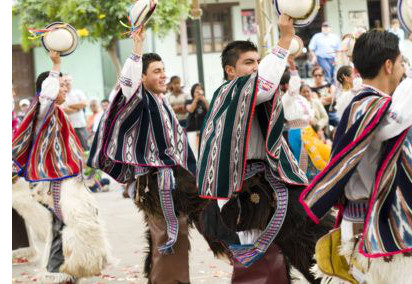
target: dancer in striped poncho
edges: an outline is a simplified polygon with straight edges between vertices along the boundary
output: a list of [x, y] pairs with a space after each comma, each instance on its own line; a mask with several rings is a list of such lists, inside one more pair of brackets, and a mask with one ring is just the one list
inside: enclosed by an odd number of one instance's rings
[[[317, 223], [334, 206], [340, 209], [337, 220], [338, 228], [319, 242], [318, 267], [325, 278], [334, 278], [335, 282], [327, 283], [341, 283], [342, 279], [356, 283], [412, 283], [412, 277], [410, 271], [412, 264], [412, 132], [412, 77], [407, 78], [400, 84], [405, 72], [403, 65], [397, 36], [390, 33], [373, 30], [362, 35], [355, 44], [353, 55], [354, 64], [363, 79], [364, 85], [345, 110], [335, 135], [331, 160], [323, 171], [314, 179], [301, 196], [301, 201], [309, 216]], [[342, 262], [346, 262], [346, 276], [335, 273], [343, 270], [335, 269], [333, 273], [327, 268], [337, 263], [325, 256], [324, 251], [328, 256], [331, 248], [326, 240], [334, 236], [340, 243], [340, 249], [332, 252], [336, 261], [338, 253], [342, 256]]]
[[197, 182], [201, 196], [207, 199], [219, 199], [210, 203], [202, 215], [200, 229], [216, 254], [222, 253], [230, 258], [234, 268], [232, 279], [233, 283], [290, 283], [289, 264], [295, 265], [309, 280], [315, 281], [309, 271], [317, 238], [328, 231], [333, 226], [329, 223], [320, 229], [307, 225], [305, 213], [298, 203], [298, 197], [307, 180], [282, 135], [284, 127], [284, 116], [278, 86], [285, 69], [289, 46], [294, 34], [293, 20], [288, 15], [282, 15], [279, 20], [280, 38], [278, 45], [261, 62], [255, 45], [248, 41], [236, 41], [229, 44], [222, 53], [222, 65], [226, 81], [215, 93], [202, 130], [198, 167]]
[[144, 38], [144, 29], [133, 33], [133, 52], [124, 65], [112, 102], [103, 116], [93, 142], [88, 163], [92, 167], [103, 170], [119, 182], [128, 185], [129, 194], [135, 201], [138, 207], [144, 211], [148, 228], [149, 254], [146, 260], [145, 271], [150, 283], [189, 283], [189, 252], [188, 225], [195, 214], [202, 209], [203, 200], [198, 197], [195, 184], [196, 162], [186, 136], [165, 96], [166, 88], [166, 77], [163, 62], [159, 55], [153, 53], [141, 55]]
[[[14, 134], [12, 147], [13, 167], [13, 179], [23, 178], [30, 183], [37, 200], [49, 209], [53, 214], [52, 227], [44, 252], [49, 256], [46, 266], [47, 271], [42, 274], [40, 279], [42, 283], [59, 283], [74, 282], [79, 278], [93, 276], [100, 273], [108, 262], [109, 256], [109, 247], [100, 221], [98, 217], [98, 209], [91, 195], [82, 179], [83, 155], [79, 141], [66, 115], [60, 107], [64, 101], [67, 90], [62, 81], [60, 70], [60, 56], [58, 52], [50, 51], [50, 57], [53, 62], [53, 67], [51, 71], [40, 74], [36, 83], [37, 94], [24, 119]], [[32, 216], [36, 213], [33, 208], [24, 208], [26, 215], [28, 210], [32, 210]], [[28, 186], [28, 183], [19, 182], [16, 187]], [[29, 191], [27, 187], [19, 190]]]

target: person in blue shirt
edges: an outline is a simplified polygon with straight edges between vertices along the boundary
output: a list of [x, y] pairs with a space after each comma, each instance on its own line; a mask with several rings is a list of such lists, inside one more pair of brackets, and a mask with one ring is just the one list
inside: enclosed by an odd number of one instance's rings
[[329, 83], [333, 83], [334, 79], [334, 69], [335, 57], [336, 53], [339, 49], [340, 43], [340, 39], [336, 34], [331, 33], [331, 29], [328, 23], [324, 22], [322, 25], [322, 31], [314, 35], [311, 40], [309, 44], [309, 49], [311, 53], [313, 59], [316, 64], [316, 61], [321, 68], [325, 71], [325, 78]]

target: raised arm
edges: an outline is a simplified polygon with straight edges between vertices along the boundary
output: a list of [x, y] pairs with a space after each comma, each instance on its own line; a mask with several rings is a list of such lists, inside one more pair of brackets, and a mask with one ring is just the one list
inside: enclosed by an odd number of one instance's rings
[[286, 60], [289, 52], [288, 50], [292, 39], [295, 34], [292, 18], [284, 14], [279, 17], [279, 21], [278, 23], [280, 31], [280, 38], [277, 46], [273, 49], [271, 53], [266, 56], [259, 65], [258, 70], [258, 86], [259, 88], [256, 105], [270, 100], [273, 96], [279, 84], [286, 67]]
[[127, 58], [122, 70], [121, 75], [119, 79], [119, 83], [123, 93], [126, 97], [128, 101], [138, 89], [141, 83], [142, 77], [142, 53], [145, 34], [144, 28], [132, 34], [133, 44], [133, 50], [131, 55]]
[[59, 93], [60, 87], [60, 79], [59, 81], [60, 73], [60, 68], [61, 62], [59, 53], [55, 51], [50, 51], [49, 56], [52, 62], [53, 62], [53, 66], [50, 72], [48, 77], [43, 81], [41, 89], [39, 96], [40, 108], [39, 112], [37, 116], [36, 129], [36, 135], [40, 130], [40, 128], [49, 108], [56, 99]]

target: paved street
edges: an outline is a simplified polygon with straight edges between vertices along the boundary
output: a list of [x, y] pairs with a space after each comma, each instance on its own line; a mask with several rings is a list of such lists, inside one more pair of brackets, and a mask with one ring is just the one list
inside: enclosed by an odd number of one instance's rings
[[[80, 283], [146, 283], [143, 273], [144, 254], [146, 243], [144, 235], [143, 215], [138, 212], [130, 199], [124, 199], [121, 194], [121, 188], [115, 187], [110, 192], [93, 194], [99, 204], [102, 218], [105, 223], [110, 243], [112, 247], [114, 257], [118, 259], [118, 263], [109, 267], [98, 277], [80, 280]], [[190, 267], [191, 283], [220, 283], [218, 284], [230, 283], [231, 273], [231, 266], [223, 261], [215, 259], [207, 244], [196, 229], [190, 231], [192, 249], [190, 255]], [[39, 271], [40, 260], [30, 264], [25, 264], [13, 265], [13, 283], [32, 283], [36, 281], [36, 275]]]

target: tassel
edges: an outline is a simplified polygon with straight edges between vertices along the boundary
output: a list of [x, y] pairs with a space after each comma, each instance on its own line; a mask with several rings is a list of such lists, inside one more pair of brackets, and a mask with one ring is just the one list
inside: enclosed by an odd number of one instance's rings
[[62, 25], [55, 26], [51, 28], [47, 29], [36, 29], [27, 27], [27, 29], [32, 36], [28, 37], [28, 39], [33, 40], [39, 39], [40, 38], [46, 35], [50, 32], [60, 28], [63, 28], [67, 26], [67, 24], [60, 24]]

